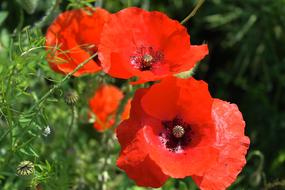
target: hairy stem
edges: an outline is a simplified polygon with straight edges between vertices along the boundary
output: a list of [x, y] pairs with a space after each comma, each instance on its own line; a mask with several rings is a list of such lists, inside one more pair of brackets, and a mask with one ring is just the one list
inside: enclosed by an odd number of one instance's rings
[[197, 4], [196, 5], [192, 11], [191, 11], [189, 15], [180, 22], [181, 24], [185, 24], [189, 19], [195, 15], [198, 10], [203, 4], [205, 1], [206, 0], [198, 0]]
[[53, 88], [52, 88], [37, 102], [36, 103], [32, 108], [33, 111], [36, 108], [43, 102], [57, 89], [64, 84], [65, 81], [67, 80], [75, 73], [86, 64], [95, 57], [97, 56], [97, 53], [94, 54], [87, 59], [81, 63], [71, 72], [66, 75], [60, 82], [53, 86]]

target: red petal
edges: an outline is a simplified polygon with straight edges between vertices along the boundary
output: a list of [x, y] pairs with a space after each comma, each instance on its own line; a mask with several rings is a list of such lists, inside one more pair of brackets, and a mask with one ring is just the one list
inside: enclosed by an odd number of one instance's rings
[[121, 119], [124, 120], [128, 119], [130, 115], [131, 103], [131, 99], [129, 99], [126, 104], [124, 108], [123, 112], [121, 116]]
[[215, 127], [212, 120], [211, 114], [213, 99], [210, 94], [208, 90], [208, 85], [203, 81], [198, 81], [193, 78], [183, 79], [177, 80], [180, 88], [180, 94], [178, 102], [179, 104], [179, 108], [181, 116], [184, 120], [186, 122], [191, 125], [191, 127], [194, 132], [192, 142], [193, 145], [197, 147], [212, 144], [215, 142]]
[[[194, 67], [195, 64], [203, 59], [208, 53], [208, 46], [205, 44], [201, 45], [191, 45], [188, 54], [184, 54], [186, 55], [175, 63], [177, 63], [181, 62], [181, 64], [179, 64], [175, 67], [173, 67], [171, 68], [173, 72], [175, 72], [179, 73], [185, 71], [187, 71]], [[175, 47], [176, 46], [172, 47], [175, 48]]]
[[[168, 178], [168, 176], [164, 174], [156, 163], [152, 161], [152, 160], [148, 155], [148, 146], [146, 143], [144, 138], [141, 138], [143, 132], [141, 130], [136, 133], [136, 138], [131, 141], [129, 141], [127, 146], [123, 148], [117, 161], [117, 166], [125, 171], [129, 177], [135, 181], [137, 185], [147, 187], [155, 187], [153, 188], [161, 187], [165, 183]], [[124, 127], [132, 128], [132, 124]]]
[[151, 86], [142, 99], [141, 102], [142, 107], [144, 111], [148, 114], [152, 116], [161, 120], [171, 120], [176, 116], [179, 111], [178, 109], [177, 103], [179, 96], [179, 90], [177, 89], [176, 78], [172, 77], [170, 77], [161, 81], [161, 82]]
[[209, 169], [204, 175], [200, 176], [193, 176], [193, 179], [202, 190], [220, 190], [225, 189], [233, 183], [245, 164], [246, 162], [245, 156], [250, 143], [249, 138], [244, 135], [244, 131], [245, 123], [243, 119], [242, 115], [235, 104], [231, 104], [227, 102], [217, 99], [216, 98], [213, 105], [212, 116], [216, 125], [217, 135], [217, 141], [215, 145], [220, 151], [219, 160], [217, 164]]
[[114, 121], [114, 117], [116, 112], [123, 97], [123, 95], [121, 91], [117, 87], [110, 85], [104, 85], [97, 89], [93, 97], [89, 100], [89, 105], [92, 111], [96, 116], [96, 123], [95, 121], [94, 126], [98, 131], [102, 131], [105, 130], [109, 128], [113, 125]]
[[[47, 31], [46, 36], [46, 42], [47, 50], [49, 51], [47, 56], [49, 64], [54, 71], [67, 74], [72, 71], [81, 63], [88, 59], [91, 55], [97, 51], [97, 48], [104, 22], [107, 20], [109, 13], [102, 9], [98, 8], [96, 11], [88, 10], [92, 13], [90, 15], [82, 9], [67, 11], [59, 15], [55, 20], [50, 26]], [[100, 64], [95, 62], [94, 60], [90, 60], [87, 64], [74, 74], [74, 76], [79, 76], [86, 73], [93, 73], [102, 69], [97, 65]]]
[[124, 121], [117, 127], [116, 131], [117, 137], [122, 148], [122, 149], [128, 145], [135, 137], [136, 132], [140, 129], [141, 129], [141, 121], [143, 118], [141, 117], [145, 116], [145, 114], [141, 107], [140, 101], [143, 95], [145, 94], [146, 90], [147, 89], [141, 89], [137, 90], [131, 103], [130, 118]]

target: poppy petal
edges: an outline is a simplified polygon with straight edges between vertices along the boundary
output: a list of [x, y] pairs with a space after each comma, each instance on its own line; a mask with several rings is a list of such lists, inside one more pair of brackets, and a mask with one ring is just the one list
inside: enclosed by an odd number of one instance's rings
[[213, 106], [212, 115], [216, 126], [217, 134], [217, 141], [215, 145], [220, 151], [219, 159], [217, 164], [213, 167], [212, 167], [201, 176], [192, 176], [197, 185], [203, 190], [209, 190], [207, 189], [216, 190], [220, 190], [225, 189], [233, 183], [245, 164], [246, 162], [245, 156], [250, 143], [249, 138], [244, 135], [244, 131], [245, 123], [243, 119], [242, 115], [235, 104], [231, 104], [226, 102], [215, 98]]
[[[49, 27], [46, 34], [46, 43], [48, 54], [47, 59], [51, 68], [55, 71], [61, 73], [66, 74], [72, 71], [81, 63], [88, 59], [92, 55], [97, 52], [99, 42], [104, 23], [108, 20], [109, 13], [103, 9], [97, 8], [95, 11], [90, 9], [84, 10], [82, 9], [72, 10], [61, 13]], [[99, 59], [94, 59], [89, 61], [80, 69], [73, 76], [79, 76], [83, 74], [90, 73], [94, 73], [101, 70]]]
[[168, 178], [168, 176], [163, 173], [160, 168], [148, 155], [148, 148], [146, 143], [144, 139], [139, 137], [142, 135], [143, 131], [141, 130], [137, 132], [136, 137], [128, 146], [124, 147], [121, 152], [119, 157], [117, 161], [117, 166], [125, 171], [129, 177], [135, 181], [138, 186], [143, 186], [156, 188], [161, 186], [165, 183]]
[[[135, 137], [136, 132], [140, 129], [141, 129], [141, 123], [138, 123], [138, 121], [141, 121], [145, 115], [144, 111], [141, 108], [140, 100], [145, 93], [146, 91], [146, 89], [138, 89], [134, 97], [131, 102], [130, 114], [130, 118], [132, 119], [128, 119], [120, 123], [120, 125], [116, 128], [116, 132], [118, 140], [122, 148], [122, 149], [128, 145]], [[133, 118], [136, 118], [136, 120], [133, 120]]]
[[96, 120], [93, 127], [99, 131], [103, 131], [111, 127], [114, 123], [115, 115], [121, 101], [123, 97], [123, 93], [116, 86], [108, 85], [103, 85], [96, 90], [93, 97], [89, 100], [89, 106], [91, 110], [95, 115], [96, 116]]
[[150, 87], [150, 88], [142, 98], [141, 103], [143, 110], [148, 114], [156, 118], [163, 120], [169, 120], [174, 118], [178, 112], [177, 101], [179, 97], [179, 91], [176, 86], [176, 79], [173, 77], [168, 77], [160, 82]]

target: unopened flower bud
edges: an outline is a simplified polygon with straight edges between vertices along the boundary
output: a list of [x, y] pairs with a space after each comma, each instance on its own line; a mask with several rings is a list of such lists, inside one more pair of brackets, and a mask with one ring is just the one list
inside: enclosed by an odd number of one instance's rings
[[65, 98], [64, 98], [66, 103], [69, 105], [75, 105], [79, 98], [79, 97], [76, 91], [69, 91], [65, 94]]
[[34, 171], [34, 164], [30, 161], [23, 161], [18, 165], [17, 170], [17, 174], [21, 176], [26, 176], [31, 175]]

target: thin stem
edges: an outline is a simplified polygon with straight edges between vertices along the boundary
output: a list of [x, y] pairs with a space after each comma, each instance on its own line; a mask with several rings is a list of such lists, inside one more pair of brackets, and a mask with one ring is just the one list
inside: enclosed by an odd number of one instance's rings
[[71, 117], [71, 121], [68, 128], [66, 139], [67, 142], [69, 142], [70, 137], [72, 128], [74, 124], [75, 118], [75, 107], [73, 106], [71, 106], [72, 116]]
[[256, 151], [251, 152], [248, 156], [247, 160], [249, 160], [254, 156], [258, 157], [260, 161], [258, 166], [257, 171], [260, 171], [258, 172], [262, 171], [264, 163], [264, 155], [258, 150], [254, 150]]
[[31, 142], [38, 138], [38, 136], [35, 136], [31, 138], [22, 144], [17, 146], [18, 147], [14, 147], [16, 148], [11, 150], [13, 150], [13, 152], [15, 152], [21, 148], [24, 147]]
[[133, 3], [132, 0], [128, 0], [127, 6], [130, 7], [131, 7]]
[[[103, 158], [104, 158], [104, 162], [101, 168], [99, 173], [101, 174], [105, 173], [103, 172], [109, 169], [107, 167], [108, 165], [108, 161], [107, 163], [109, 156], [110, 158], [110, 152], [111, 150], [109, 144], [108, 146], [108, 142], [109, 140], [113, 140], [112, 137], [113, 133], [110, 133], [110, 131], [104, 133], [101, 140], [101, 144], [107, 144], [106, 148], [104, 148], [102, 153], [103, 153], [102, 159]], [[104, 190], [104, 183], [106, 183], [106, 178], [105, 180], [104, 175], [102, 175], [102, 179], [103, 180], [99, 181], [99, 190]]]
[[198, 0], [197, 4], [196, 5], [192, 11], [191, 11], [189, 15], [180, 22], [181, 24], [185, 24], [189, 19], [195, 15], [198, 10], [203, 4], [205, 1], [206, 0]]
[[60, 0], [54, 0], [52, 5], [51, 6], [47, 11], [45, 15], [39, 22], [35, 23], [35, 25], [33, 26], [40, 28], [44, 26], [49, 18], [50, 18], [52, 14], [59, 5], [60, 4]]
[[36, 103], [32, 108], [32, 110], [39, 106], [41, 103], [45, 101], [47, 97], [48, 97], [58, 88], [67, 80], [75, 73], [86, 64], [92, 59], [97, 56], [97, 53], [94, 54], [87, 59], [81, 63], [71, 72], [66, 75], [60, 82], [53, 86], [53, 88], [52, 88], [37, 102]]
[[267, 190], [275, 188], [279, 186], [280, 187], [285, 187], [285, 179], [281, 180], [277, 180], [277, 181], [266, 184], [265, 189]]

